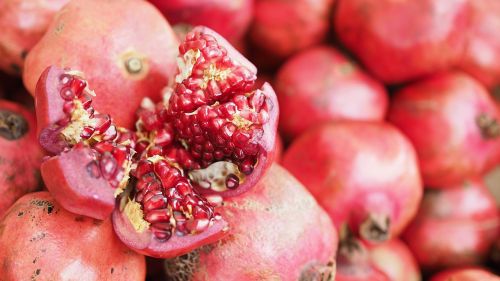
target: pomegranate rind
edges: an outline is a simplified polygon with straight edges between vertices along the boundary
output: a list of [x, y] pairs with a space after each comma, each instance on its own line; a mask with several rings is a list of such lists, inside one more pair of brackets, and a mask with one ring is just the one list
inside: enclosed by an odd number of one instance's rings
[[174, 234], [168, 241], [164, 242], [157, 240], [149, 229], [141, 233], [137, 232], [132, 224], [126, 214], [117, 207], [113, 212], [112, 217], [114, 229], [119, 239], [126, 245], [138, 253], [157, 258], [171, 258], [182, 255], [202, 246], [216, 242], [228, 234], [229, 226], [223, 219], [215, 220], [213, 224], [204, 231], [198, 234], [192, 234], [181, 237]]
[[76, 214], [83, 215], [102, 220], [108, 218], [114, 209], [115, 203], [114, 190], [104, 178], [94, 178], [87, 174], [84, 174], [87, 168], [86, 165], [93, 160], [90, 148], [79, 148], [61, 154], [61, 155], [53, 157], [41, 164], [41, 174], [47, 188], [58, 203], [67, 210]]

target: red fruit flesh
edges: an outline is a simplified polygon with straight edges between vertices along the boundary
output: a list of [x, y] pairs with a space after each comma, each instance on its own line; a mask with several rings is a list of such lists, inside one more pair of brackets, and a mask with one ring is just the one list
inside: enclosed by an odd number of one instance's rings
[[391, 281], [420, 281], [422, 280], [418, 264], [409, 248], [399, 239], [393, 239], [382, 244], [374, 245], [370, 245], [368, 248], [371, 261], [375, 267], [386, 274]]
[[432, 277], [429, 281], [500, 281], [500, 277], [484, 269], [480, 268], [460, 268], [456, 269], [449, 269], [445, 271], [439, 273]]
[[388, 116], [389, 121], [396, 125], [412, 142], [417, 152], [424, 182], [428, 187], [441, 188], [458, 184], [469, 178], [479, 176], [498, 162], [500, 154], [500, 145], [499, 138], [500, 130], [498, 122], [500, 116], [496, 105], [483, 86], [469, 76], [456, 72], [436, 75], [428, 79], [408, 86], [396, 94], [391, 105]]
[[3, 280], [132, 280], [144, 280], [146, 272], [144, 256], [137, 254], [130, 250], [117, 239], [113, 232], [111, 220], [98, 221], [85, 217], [75, 215], [66, 211], [52, 198], [48, 192], [39, 192], [25, 195], [12, 206], [0, 222], [0, 272]]
[[0, 34], [0, 69], [8, 73], [19, 76], [22, 72], [25, 58], [28, 53], [44, 34], [48, 27], [54, 15], [63, 6], [70, 0], [38, 1], [5, 0], [0, 2], [0, 30], [3, 30]]
[[39, 171], [41, 160], [43, 154], [36, 139], [34, 114], [17, 104], [4, 100], [0, 100], [0, 153], [1, 157], [0, 166], [0, 191], [2, 195], [0, 198], [0, 219], [7, 209], [19, 198], [25, 194], [36, 190], [39, 186]]
[[287, 137], [292, 138], [301, 134], [311, 127], [323, 122], [341, 120], [352, 120], [383, 121], [388, 105], [388, 96], [382, 84], [376, 81], [364, 73], [353, 63], [332, 47], [321, 46], [312, 48], [295, 55], [282, 66], [277, 75], [275, 83], [281, 110], [280, 128]]
[[96, 0], [77, 0], [71, 2], [59, 11], [47, 32], [26, 58], [25, 69], [23, 76], [24, 83], [29, 92], [34, 95], [36, 83], [44, 70], [51, 65], [56, 65], [62, 68], [66, 67], [84, 72], [88, 81], [99, 95], [95, 99], [94, 103], [97, 110], [112, 115], [118, 126], [132, 128], [135, 120], [134, 113], [143, 98], [148, 96], [156, 100], [160, 99], [161, 89], [171, 81], [176, 72], [177, 39], [171, 28], [160, 13], [151, 5], [145, 1], [123, 0], [102, 1]]
[[329, 14], [333, 4], [334, 0], [321, 0], [317, 1], [303, 0], [284, 1], [278, 0], [256, 0], [254, 20], [250, 30], [250, 36], [252, 43], [262, 49], [273, 57], [283, 58], [307, 47], [320, 43], [326, 36], [329, 25]]
[[481, 181], [475, 180], [441, 190], [430, 190], [426, 193], [418, 214], [415, 219], [405, 231], [404, 238], [408, 245], [415, 255], [421, 267], [428, 269], [436, 269], [455, 266], [463, 266], [481, 263], [485, 258], [490, 247], [497, 237], [500, 225], [500, 220], [495, 201]]
[[185, 0], [148, 0], [154, 5], [163, 13], [171, 24], [187, 24], [193, 26], [201, 25], [206, 26], [214, 30], [225, 38], [234, 43], [243, 37], [251, 21], [253, 13], [253, 0], [213, 0], [207, 1]]
[[476, 1], [471, 1], [471, 19], [469, 25], [467, 44], [463, 58], [459, 65], [462, 70], [470, 74], [495, 93], [495, 95], [500, 95], [500, 39], [496, 35], [500, 27], [500, 4], [498, 1], [478, 0]]
[[155, 105], [148, 99], [144, 100], [138, 114], [135, 132], [117, 127], [111, 116], [99, 113], [93, 108], [92, 101], [94, 93], [87, 85], [87, 81], [73, 71], [50, 67], [45, 71], [37, 85], [36, 99], [38, 121], [42, 128], [39, 133], [40, 141], [49, 152], [57, 155], [42, 164], [42, 173], [47, 187], [64, 207], [74, 212], [100, 219], [106, 218], [115, 205], [115, 196], [121, 194], [120, 203], [115, 209], [113, 216], [115, 230], [120, 239], [136, 251], [156, 257], [166, 258], [183, 254], [202, 245], [216, 241], [226, 234], [228, 226], [214, 208], [225, 197], [241, 194], [256, 184], [274, 160], [274, 155], [278, 110], [275, 94], [267, 83], [260, 90], [254, 87], [256, 69], [217, 34], [207, 28], [199, 27], [190, 32], [180, 47], [179, 70], [174, 87], [166, 90], [165, 101]]
[[218, 243], [212, 246], [202, 248], [185, 256], [166, 261], [166, 269], [169, 280], [225, 280], [254, 281], [263, 280], [333, 280], [335, 272], [334, 257], [338, 240], [336, 232], [327, 216], [301, 184], [278, 165], [274, 165], [258, 185], [244, 195], [228, 199], [221, 210], [222, 215], [226, 218], [232, 227], [230, 234]]
[[336, 123], [320, 125], [295, 140], [284, 154], [283, 165], [303, 183], [328, 213], [338, 228], [347, 223], [355, 234], [359, 234], [364, 239], [374, 241], [383, 241], [397, 236], [415, 215], [422, 196], [422, 187], [415, 153], [410, 143], [397, 129], [386, 123], [345, 121]]
[[385, 83], [400, 83], [443, 70], [455, 65], [461, 57], [465, 45], [466, 35], [465, 31], [468, 21], [468, 0], [435, 1], [431, 0], [404, 0], [400, 1], [386, 0], [375, 1], [367, 0], [344, 0], [339, 2], [334, 19], [336, 33], [346, 47], [355, 54], [374, 75]]
[[384, 272], [376, 268], [370, 260], [370, 256], [362, 242], [352, 237], [350, 233], [345, 232], [346, 228], [340, 230], [341, 239], [337, 256], [337, 273], [334, 281], [364, 281], [368, 280], [373, 281], [394, 281], [387, 276]]

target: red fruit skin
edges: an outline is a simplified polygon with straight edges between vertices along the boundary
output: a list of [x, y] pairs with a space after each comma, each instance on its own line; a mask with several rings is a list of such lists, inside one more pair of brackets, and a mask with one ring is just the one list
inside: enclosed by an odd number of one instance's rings
[[493, 274], [482, 268], [472, 267], [468, 268], [449, 269], [445, 271], [439, 273], [432, 277], [429, 281], [500, 281], [500, 277]]
[[[39, 186], [40, 180], [39, 170], [43, 154], [36, 138], [36, 126], [34, 114], [20, 105], [4, 100], [0, 100], [0, 112], [8, 111], [20, 116], [26, 121], [27, 131], [16, 139], [9, 139], [0, 133], [0, 192], [2, 195], [0, 198], [0, 219], [7, 209], [19, 198], [25, 194], [37, 190]], [[0, 118], [3, 125], [7, 121]], [[0, 132], [6, 129], [2, 128]]]
[[407, 245], [398, 239], [393, 239], [382, 244], [374, 245], [368, 245], [370, 258], [375, 267], [386, 274], [391, 281], [420, 281], [422, 280], [419, 267], [415, 258]]
[[284, 146], [282, 138], [281, 139], [280, 135], [277, 135], [276, 140], [275, 156], [274, 157], [275, 160], [274, 161], [279, 164], [280, 163], [281, 163], [283, 155]]
[[284, 58], [300, 50], [318, 43], [324, 40], [328, 31], [329, 25], [329, 14], [335, 0], [293, 0], [289, 1], [273, 0], [256, 0], [254, 19], [249, 34], [253, 44], [271, 55], [271, 57]]
[[301, 52], [289, 59], [280, 69], [277, 75], [275, 83], [281, 110], [281, 117], [280, 130], [289, 138], [293, 138], [303, 133], [309, 128], [323, 122], [341, 120], [352, 120], [383, 121], [388, 107], [388, 95], [382, 84], [368, 76], [353, 63], [338, 51], [333, 48], [325, 46], [318, 46]]
[[496, 1], [478, 0], [476, 1], [471, 1], [471, 19], [469, 25], [467, 44], [464, 55], [459, 65], [462, 70], [470, 74], [480, 81], [484, 85], [500, 95], [500, 39], [496, 35], [500, 29], [500, 3]]
[[490, 247], [497, 237], [500, 225], [500, 220], [495, 201], [481, 180], [471, 180], [447, 189], [430, 191], [426, 194], [416, 217], [405, 231], [403, 237], [414, 254], [420, 266], [425, 269], [432, 269], [479, 264], [485, 259]]
[[235, 42], [242, 38], [249, 26], [252, 19], [254, 0], [211, 0], [207, 1], [187, 0], [148, 0], [162, 12], [171, 24], [187, 24], [192, 26], [201, 25], [211, 28], [231, 42]]
[[0, 274], [4, 280], [144, 280], [146, 272], [145, 258], [126, 248], [114, 235], [110, 220], [99, 221], [67, 212], [54, 200], [48, 192], [38, 192], [25, 195], [14, 204], [0, 222], [0, 253]]
[[29, 92], [34, 95], [36, 83], [44, 70], [51, 65], [79, 70], [86, 74], [85, 78], [98, 94], [93, 103], [97, 111], [110, 114], [119, 126], [131, 128], [135, 121], [135, 112], [143, 98], [147, 96], [157, 100], [161, 99], [161, 89], [171, 81], [176, 71], [177, 39], [171, 28], [160, 13], [151, 5], [144, 1], [122, 0], [103, 1], [95, 0], [74, 0], [59, 11], [47, 32], [26, 58], [25, 69], [23, 76], [24, 83]]
[[[226, 238], [216, 244], [201, 249], [188, 256], [187, 261], [191, 267], [184, 267], [182, 271], [178, 271], [179, 266], [186, 263], [186, 258], [167, 261], [166, 268], [171, 278], [182, 276], [187, 280], [195, 281], [204, 280], [236, 280], [240, 281], [261, 280], [317, 280], [306, 278], [317, 268], [325, 269], [327, 274], [334, 274], [334, 266], [333, 261], [337, 247], [338, 239], [337, 234], [328, 217], [306, 190], [292, 175], [278, 165], [273, 165], [257, 186], [243, 195], [228, 199], [220, 210], [223, 217], [228, 221], [231, 228], [230, 233]], [[331, 261], [330, 267], [326, 266]]]
[[[396, 94], [391, 104], [388, 115], [388, 120], [399, 128], [411, 141], [417, 152], [423, 179], [426, 186], [433, 188], [442, 188], [455, 185], [469, 178], [479, 176], [491, 168], [498, 162], [500, 154], [500, 143], [495, 131], [500, 117], [497, 107], [485, 88], [470, 76], [457, 72], [449, 72], [435, 75], [426, 80], [407, 86]], [[478, 124], [478, 119], [482, 115], [486, 115], [494, 124], [482, 128]]]
[[[423, 189], [418, 169], [416, 155], [410, 143], [396, 128], [387, 123], [352, 121], [345, 121], [318, 126], [296, 139], [284, 154], [283, 165], [303, 183], [330, 216], [338, 228], [347, 222], [355, 234], [361, 234], [362, 238], [375, 241], [381, 241], [397, 236], [415, 215], [422, 196]], [[378, 222], [371, 216], [380, 217], [386, 224], [382, 238], [372, 237], [362, 231], [364, 223]]]
[[0, 69], [3, 71], [13, 75], [21, 75], [23, 68], [25, 58], [28, 53], [44, 34], [53, 18], [55, 13], [63, 7], [70, 0], [37, 1], [9, 0], [0, 1], [0, 30], [3, 30], [0, 34]]
[[409, 0], [398, 1], [388, 0], [373, 1], [369, 0], [341, 0], [338, 4], [334, 18], [334, 25], [336, 33], [344, 45], [357, 56], [366, 67], [379, 79], [386, 83], [400, 83], [449, 68], [457, 63], [461, 56], [466, 43], [466, 29], [468, 22], [468, 1], [464, 0], [437, 1], [431, 0], [423, 0], [419, 1]]

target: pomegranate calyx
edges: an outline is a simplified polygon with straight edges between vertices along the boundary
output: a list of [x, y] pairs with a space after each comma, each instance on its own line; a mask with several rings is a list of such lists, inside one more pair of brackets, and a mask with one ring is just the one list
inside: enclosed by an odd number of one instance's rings
[[359, 228], [359, 232], [362, 238], [370, 241], [377, 242], [381, 242], [385, 241], [389, 239], [390, 229], [390, 220], [389, 216], [380, 214], [376, 214], [370, 213], [366, 219], [360, 224]]

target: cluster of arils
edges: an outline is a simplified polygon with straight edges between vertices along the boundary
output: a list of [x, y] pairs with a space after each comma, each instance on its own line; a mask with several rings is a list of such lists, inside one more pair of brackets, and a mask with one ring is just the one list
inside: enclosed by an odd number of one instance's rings
[[277, 102], [271, 87], [267, 84], [261, 89], [255, 89], [256, 72], [254, 67], [219, 36], [206, 28], [195, 28], [179, 47], [179, 72], [164, 101], [155, 105], [146, 99], [137, 114], [136, 131], [117, 127], [109, 115], [97, 113], [92, 106], [92, 92], [80, 73], [51, 66], [44, 72], [37, 86], [37, 111], [40, 141], [46, 150], [55, 155], [42, 164], [42, 175], [47, 187], [62, 206], [73, 212], [101, 219], [108, 217], [115, 207], [115, 197], [121, 197], [113, 217], [117, 234], [126, 244], [144, 253], [163, 257], [179, 253], [220, 238], [227, 230], [227, 225], [215, 210], [222, 197], [238, 195], [255, 185], [272, 161], [277, 119]]

